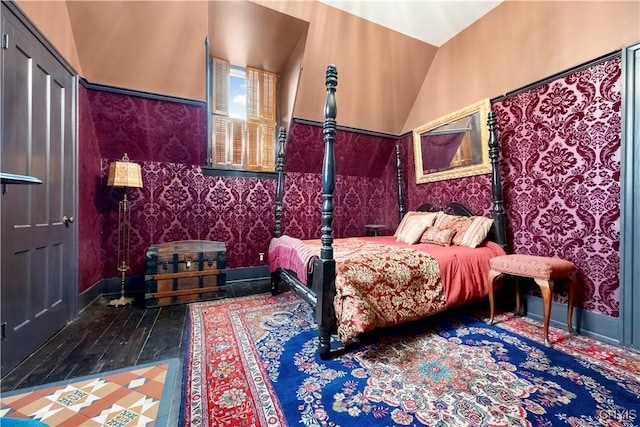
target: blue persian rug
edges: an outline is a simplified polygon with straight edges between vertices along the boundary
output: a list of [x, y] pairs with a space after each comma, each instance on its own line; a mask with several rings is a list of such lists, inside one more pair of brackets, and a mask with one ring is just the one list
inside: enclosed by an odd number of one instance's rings
[[266, 295], [192, 304], [189, 311], [189, 328], [183, 392], [182, 423], [190, 425], [230, 426], [251, 425], [278, 426], [473, 426], [640, 426], [640, 354], [600, 343], [583, 337], [572, 337], [552, 328], [553, 348], [546, 348], [541, 341], [541, 324], [529, 320], [502, 316], [496, 326], [487, 325], [484, 320], [452, 311], [420, 321], [370, 334], [348, 351], [329, 361], [319, 360], [316, 350], [317, 342], [313, 312], [307, 304], [289, 292], [275, 297]]

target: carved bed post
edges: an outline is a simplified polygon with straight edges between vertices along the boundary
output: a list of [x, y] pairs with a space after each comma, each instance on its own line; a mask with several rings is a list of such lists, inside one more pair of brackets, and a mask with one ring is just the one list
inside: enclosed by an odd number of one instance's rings
[[279, 130], [277, 143], [276, 164], [277, 180], [275, 198], [275, 216], [274, 237], [282, 237], [282, 220], [283, 208], [284, 186], [285, 175], [284, 170], [284, 150], [286, 139], [286, 135], [284, 127], [280, 127]]
[[505, 213], [503, 206], [503, 201], [502, 190], [499, 167], [499, 148], [496, 125], [497, 122], [494, 111], [490, 111], [488, 115], [489, 141], [489, 155], [492, 168], [492, 192], [493, 212], [495, 241], [507, 252]]
[[331, 329], [335, 321], [333, 302], [335, 295], [335, 284], [336, 266], [333, 257], [333, 230], [332, 225], [333, 221], [335, 178], [334, 145], [336, 130], [336, 118], [337, 110], [335, 96], [337, 81], [337, 68], [332, 64], [327, 67], [326, 74], [326, 86], [327, 96], [325, 105], [324, 136], [325, 147], [322, 171], [322, 178], [323, 200], [322, 208], [321, 247], [320, 258], [315, 260], [313, 281], [322, 285], [317, 294], [316, 311], [316, 318], [318, 325], [319, 344], [318, 349], [321, 359], [329, 359], [330, 352]]
[[[284, 127], [280, 127], [278, 135], [276, 155], [276, 166], [277, 178], [275, 198], [275, 220], [273, 236], [277, 238], [282, 236], [282, 222], [283, 208], [284, 186], [285, 177], [284, 168], [285, 145], [286, 139], [286, 133]], [[278, 272], [271, 272], [271, 291], [272, 295], [277, 295], [280, 279]]]
[[210, 142], [212, 122], [212, 107], [211, 103], [212, 89], [212, 65], [210, 57], [210, 46], [209, 37], [206, 35], [205, 42], [205, 76], [206, 80], [205, 85], [206, 115], [207, 113], [206, 126], [207, 158], [207, 165], [213, 165], [213, 157], [212, 146]]
[[404, 188], [403, 181], [402, 163], [401, 154], [401, 148], [399, 143], [396, 143], [395, 151], [396, 153], [397, 182], [398, 203], [399, 213], [399, 220], [401, 221], [405, 214]]

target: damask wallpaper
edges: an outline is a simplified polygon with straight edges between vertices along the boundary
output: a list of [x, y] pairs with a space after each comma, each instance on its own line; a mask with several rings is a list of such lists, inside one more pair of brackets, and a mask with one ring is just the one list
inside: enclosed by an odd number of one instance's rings
[[[146, 250], [152, 244], [176, 240], [197, 239], [225, 241], [229, 268], [261, 265], [257, 254], [266, 253], [274, 224], [275, 182], [273, 178], [241, 178], [203, 175], [201, 168], [206, 158], [205, 138], [206, 114], [204, 107], [82, 88], [81, 94], [81, 152], [92, 159], [91, 168], [81, 170], [81, 244], [91, 250], [81, 251], [81, 291], [93, 285], [97, 278], [117, 277], [117, 208], [125, 190], [106, 187], [109, 162], [122, 158], [125, 153], [142, 167], [143, 188], [126, 190], [131, 204], [131, 275], [144, 275]], [[393, 139], [339, 130], [336, 137], [336, 145], [342, 159], [352, 158], [353, 168], [349, 169], [344, 161], [337, 168], [334, 229], [336, 237], [363, 235], [366, 224], [392, 222], [397, 218], [396, 188], [384, 181], [391, 176], [395, 181], [395, 162], [388, 161], [396, 143]], [[320, 229], [321, 167], [324, 146], [321, 127], [310, 124], [294, 124], [289, 135], [286, 164], [287, 173], [283, 225], [287, 233], [305, 238], [318, 238]], [[391, 215], [388, 210], [390, 205], [396, 207]]]
[[[395, 155], [395, 144], [396, 138], [374, 135], [337, 128], [334, 146], [336, 174], [361, 177], [381, 178], [386, 168], [389, 158]], [[293, 122], [289, 131], [290, 135], [287, 145], [286, 156], [286, 172], [309, 173], [321, 174], [324, 152], [323, 127]]]
[[[258, 252], [266, 253], [273, 228], [275, 181], [271, 179], [216, 177], [203, 176], [200, 166], [166, 162], [146, 161], [141, 163], [144, 188], [126, 191], [131, 202], [131, 275], [144, 275], [146, 250], [151, 244], [181, 240], [210, 240], [226, 242], [228, 267], [259, 266]], [[118, 201], [122, 199], [122, 189], [105, 187], [102, 199], [105, 258], [105, 277], [113, 277], [117, 264], [117, 241]], [[103, 160], [102, 181], [106, 182], [109, 161]]]
[[[514, 252], [567, 258], [577, 264], [584, 291], [580, 304], [585, 309], [615, 317], [619, 316], [620, 165], [621, 105], [620, 87], [621, 63], [619, 56], [494, 103], [501, 147], [501, 167], [509, 246]], [[226, 241], [230, 267], [258, 266], [258, 252], [266, 252], [273, 225], [275, 183], [274, 179], [205, 177], [200, 169], [205, 157], [205, 107], [80, 88], [80, 292], [102, 278], [116, 277], [117, 204], [123, 191], [106, 187], [107, 165], [127, 152], [130, 158], [142, 165], [144, 188], [128, 190], [133, 204], [132, 275], [144, 274], [145, 253], [149, 245], [171, 240], [206, 239]], [[363, 235], [365, 224], [382, 223], [390, 233], [398, 223], [394, 139], [341, 130], [336, 135], [335, 237]], [[289, 135], [283, 223], [286, 232], [300, 238], [317, 238], [320, 226], [322, 127], [294, 122]], [[402, 151], [407, 209], [413, 209], [427, 201], [440, 208], [453, 200], [463, 202], [480, 215], [491, 215], [490, 179], [487, 175], [416, 185], [411, 134], [398, 140]]]
[[621, 57], [616, 57], [499, 102], [493, 107], [498, 119], [503, 160], [504, 194], [511, 248], [516, 252], [565, 258], [576, 264], [583, 285], [582, 308], [615, 317], [619, 315], [620, 168], [621, 122]]
[[78, 244], [79, 260], [79, 292], [84, 291], [102, 279], [104, 262], [102, 252], [102, 216], [97, 201], [103, 184], [100, 178], [101, 160], [99, 142], [93, 124], [87, 91], [83, 86], [79, 84], [79, 143], [81, 147], [79, 151], [79, 165], [78, 230], [79, 240]]
[[[583, 291], [579, 304], [585, 309], [614, 317], [619, 317], [620, 165], [621, 121], [621, 95], [620, 90], [621, 60], [618, 56], [497, 102], [492, 107], [497, 116], [501, 161], [501, 175], [506, 216], [509, 248], [516, 253], [561, 257], [574, 262], [578, 269]], [[491, 213], [491, 183], [488, 175], [416, 185], [411, 136], [407, 136], [401, 141], [407, 153], [407, 181], [410, 207], [414, 209], [425, 200], [439, 207], [453, 201], [465, 202], [473, 211], [488, 217]], [[566, 301], [565, 297], [556, 295], [557, 301]]]

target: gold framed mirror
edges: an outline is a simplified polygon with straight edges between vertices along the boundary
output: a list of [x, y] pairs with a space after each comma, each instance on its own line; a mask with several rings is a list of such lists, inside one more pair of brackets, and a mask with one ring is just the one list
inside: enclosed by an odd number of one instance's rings
[[490, 173], [491, 169], [488, 153], [488, 133], [487, 117], [490, 110], [490, 99], [485, 99], [414, 129], [413, 133], [414, 143], [414, 154], [417, 184]]

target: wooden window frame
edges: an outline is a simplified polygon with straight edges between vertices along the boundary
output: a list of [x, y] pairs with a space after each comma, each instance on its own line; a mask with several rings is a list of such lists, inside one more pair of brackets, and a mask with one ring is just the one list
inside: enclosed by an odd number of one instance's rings
[[[229, 76], [233, 67], [228, 62], [212, 57], [212, 75], [211, 112], [212, 118], [211, 134], [208, 139], [211, 156], [208, 166], [212, 168], [254, 172], [275, 172], [277, 104], [278, 92], [277, 86], [278, 76], [274, 73], [250, 67], [245, 67], [247, 86], [247, 113], [246, 120], [229, 117]], [[242, 137], [238, 137], [239, 123], [244, 123], [241, 129]]]

